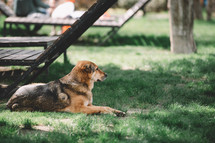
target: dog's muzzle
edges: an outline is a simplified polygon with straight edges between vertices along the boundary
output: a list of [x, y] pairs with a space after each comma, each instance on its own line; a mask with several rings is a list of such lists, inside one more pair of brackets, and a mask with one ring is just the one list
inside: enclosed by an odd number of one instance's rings
[[99, 79], [96, 81], [100, 81], [98, 82], [103, 81], [107, 78], [107, 76], [106, 72], [103, 77], [101, 78], [103, 79]]

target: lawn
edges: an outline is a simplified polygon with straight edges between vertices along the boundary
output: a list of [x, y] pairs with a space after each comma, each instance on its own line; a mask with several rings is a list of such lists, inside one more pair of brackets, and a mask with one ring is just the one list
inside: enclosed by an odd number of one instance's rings
[[[88, 116], [84, 114], [59, 113], [43, 112], [11, 112], [5, 108], [6, 100], [0, 101], [0, 142], [4, 143], [9, 142], [44, 142], [104, 142], [133, 142], [178, 142], [211, 143], [215, 142], [215, 47], [215, 43], [214, 39], [215, 35], [215, 20], [210, 22], [202, 21], [195, 21], [194, 26], [194, 37], [196, 42], [198, 53], [187, 55], [177, 55], [170, 52], [169, 31], [169, 22], [166, 13], [155, 14], [151, 13], [144, 17], [134, 18], [130, 21], [109, 41], [103, 46], [96, 46], [98, 39], [109, 29], [97, 28], [91, 28], [81, 37], [81, 41], [69, 48], [67, 52], [68, 56], [67, 62], [63, 63], [63, 56], [59, 57], [50, 67], [49, 75], [44, 74], [37, 78], [37, 82], [46, 82], [60, 78], [69, 72], [79, 60], [89, 60], [95, 62], [104, 71], [108, 74], [108, 78], [103, 82], [96, 83], [93, 90], [94, 98], [93, 100], [95, 105], [109, 106], [127, 112], [126, 117], [117, 117], [110, 115], [98, 115]], [[48, 33], [49, 27], [45, 26], [41, 31], [41, 34]]]

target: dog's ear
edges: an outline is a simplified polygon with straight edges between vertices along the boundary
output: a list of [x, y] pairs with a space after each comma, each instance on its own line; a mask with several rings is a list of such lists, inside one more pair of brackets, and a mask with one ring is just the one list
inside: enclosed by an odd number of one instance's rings
[[96, 71], [95, 70], [95, 69], [94, 65], [90, 64], [85, 64], [83, 69], [85, 69], [83, 70], [89, 73]]

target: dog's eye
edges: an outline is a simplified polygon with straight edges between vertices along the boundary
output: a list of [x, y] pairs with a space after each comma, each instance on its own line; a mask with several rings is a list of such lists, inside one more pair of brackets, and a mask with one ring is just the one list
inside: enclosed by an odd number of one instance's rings
[[95, 69], [98, 70], [98, 68]]

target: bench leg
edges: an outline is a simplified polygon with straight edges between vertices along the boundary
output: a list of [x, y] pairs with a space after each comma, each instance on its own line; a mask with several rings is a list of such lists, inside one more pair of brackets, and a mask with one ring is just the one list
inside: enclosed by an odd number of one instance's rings
[[8, 24], [4, 23], [3, 34], [4, 37], [6, 37], [6, 33], [7, 34], [6, 32], [6, 27], [7, 29], [6, 25]]
[[119, 28], [117, 27], [118, 28], [114, 27], [105, 35], [105, 36], [100, 39], [100, 41], [98, 45], [100, 46], [104, 45], [105, 41], [106, 43], [108, 39], [109, 40], [111, 38], [118, 32]]
[[9, 34], [11, 34], [12, 28], [12, 23], [10, 23], [9, 26]]
[[64, 63], [66, 63], [68, 59], [67, 58], [67, 50], [65, 50], [64, 53]]
[[[50, 74], [49, 73], [49, 66], [45, 71], [46, 75]], [[48, 47], [50, 44], [48, 42], [46, 46], [44, 46], [44, 51], [47, 47], [48, 49]], [[45, 64], [46, 64], [46, 63], [45, 62]]]

